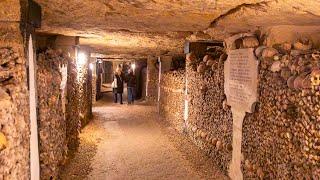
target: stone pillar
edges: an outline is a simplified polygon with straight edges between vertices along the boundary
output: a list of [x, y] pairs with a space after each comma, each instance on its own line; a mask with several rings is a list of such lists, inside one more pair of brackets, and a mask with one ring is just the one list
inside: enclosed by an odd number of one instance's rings
[[99, 100], [102, 96], [101, 90], [103, 77], [104, 73], [103, 74], [104, 69], [103, 71], [104, 62], [103, 64], [102, 60], [98, 60], [98, 62], [96, 64], [97, 77], [96, 82], [96, 99]]
[[29, 111], [27, 77], [25, 48], [24, 37], [21, 35], [27, 33], [21, 32], [23, 22], [21, 19], [21, 13], [26, 7], [21, 7], [20, 0], [11, 0], [9, 1], [0, 1], [0, 64], [1, 68], [0, 75], [0, 163], [0, 179], [30, 179], [30, 161], [29, 142], [30, 144]]
[[90, 69], [92, 73], [92, 103], [94, 104], [96, 102], [97, 98], [96, 99], [97, 93], [97, 62], [96, 58], [90, 58], [89, 70]]
[[147, 60], [147, 76], [146, 95], [146, 99], [148, 102], [155, 103], [157, 102], [158, 93], [159, 77], [159, 67], [158, 58], [153, 56], [149, 56]]
[[[77, 39], [76, 37], [66, 36], [57, 36], [57, 37], [55, 40], [54, 45], [55, 49], [59, 49], [63, 51], [69, 55], [70, 59], [71, 62], [68, 63], [76, 62], [75, 61], [75, 46], [77, 43]], [[61, 93], [62, 99], [62, 103], [64, 114], [66, 114], [66, 105], [68, 92], [67, 87], [68, 70], [68, 66], [64, 66], [59, 68], [62, 76], [61, 90], [62, 94]]]
[[77, 48], [77, 59], [78, 79], [79, 86], [80, 104], [80, 109], [81, 127], [84, 127], [89, 121], [92, 115], [92, 85], [91, 83], [92, 75], [89, 69], [90, 52], [89, 48], [85, 47], [81, 47]]
[[69, 54], [71, 58], [75, 61], [76, 59], [76, 45], [78, 44], [79, 40], [79, 38], [78, 37], [70, 36], [57, 36], [54, 43], [54, 47], [57, 49], [60, 49], [64, 51]]
[[[162, 74], [166, 72], [170, 71], [171, 68], [172, 56], [162, 56], [158, 59], [160, 59], [160, 64], [159, 69], [160, 69], [159, 73], [158, 90], [157, 101], [160, 102], [161, 94], [161, 87], [160, 89], [162, 82]], [[158, 110], [160, 114], [160, 103], [158, 103]]]
[[161, 63], [161, 73], [164, 73], [170, 71], [171, 68], [172, 58], [173, 60], [172, 56], [162, 56], [160, 57]]
[[[68, 63], [75, 63], [76, 56], [76, 52], [75, 47], [77, 43], [78, 39], [77, 37], [67, 36], [57, 36], [54, 43], [54, 48], [57, 49], [61, 50], [68, 54], [71, 62]], [[64, 111], [64, 113], [66, 113], [66, 109], [67, 93], [67, 81], [68, 73], [68, 68], [67, 66], [65, 67], [61, 67], [60, 69], [62, 77], [61, 92], [62, 90], [62, 103]]]

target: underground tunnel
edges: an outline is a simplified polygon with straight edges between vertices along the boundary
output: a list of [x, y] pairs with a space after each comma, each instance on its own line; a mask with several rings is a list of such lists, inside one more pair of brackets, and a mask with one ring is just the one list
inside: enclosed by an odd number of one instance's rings
[[67, 0], [0, 0], [0, 180], [101, 179], [228, 179], [236, 180], [249, 179], [297, 179], [316, 180], [320, 178], [320, 0], [239, 0], [229, 1], [207, 0]]

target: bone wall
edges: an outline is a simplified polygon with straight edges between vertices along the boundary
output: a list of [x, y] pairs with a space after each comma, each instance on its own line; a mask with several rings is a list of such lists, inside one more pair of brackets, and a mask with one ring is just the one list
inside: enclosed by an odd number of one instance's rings
[[319, 106], [320, 96], [319, 89], [319, 85], [312, 84], [315, 77], [319, 75], [320, 61], [319, 50], [312, 48], [312, 42], [307, 39], [300, 38], [293, 44], [289, 43], [277, 44], [263, 50], [261, 54], [257, 51], [256, 55], [259, 57], [259, 102], [254, 113], [246, 116], [243, 127], [243, 138], [242, 146], [244, 159], [242, 169], [243, 167], [244, 177], [251, 178], [286, 179], [300, 178], [303, 179], [320, 179], [320, 144], [319, 139], [320, 135], [319, 119], [320, 121]]
[[[78, 62], [77, 66], [78, 74], [77, 79], [78, 77], [79, 89], [79, 93], [80, 109], [81, 127], [84, 127], [89, 121], [92, 116], [92, 84], [91, 80], [92, 78], [92, 74], [90, 70], [89, 69], [89, 64], [87, 63], [83, 64], [79, 64]], [[87, 54], [89, 54], [88, 51]], [[81, 50], [84, 51], [86, 50]]]
[[[27, 82], [26, 57], [24, 51], [24, 42], [21, 34], [19, 22], [7, 22], [1, 21], [0, 24], [0, 165], [0, 179], [29, 179], [29, 137], [30, 133], [29, 124], [29, 104]], [[0, 2], [0, 15], [4, 11], [14, 8], [20, 9], [20, 3], [12, 1], [6, 2]], [[9, 15], [15, 16], [15, 12], [19, 18], [21, 14], [12, 10]], [[5, 15], [0, 17], [3, 18], [9, 14], [4, 13]]]
[[37, 83], [38, 105], [38, 113], [40, 145], [39, 149], [40, 151], [40, 156], [41, 178], [44, 179], [57, 178], [60, 170], [60, 166], [64, 164], [67, 156], [67, 147], [66, 124], [66, 120], [64, 116], [62, 100], [63, 99], [61, 86], [62, 80], [62, 75], [59, 67], [68, 63], [68, 57], [61, 52], [50, 49], [42, 53], [38, 54], [37, 61]]
[[97, 89], [97, 77], [98, 76], [94, 75], [92, 77], [92, 102], [93, 104], [96, 103]]
[[80, 117], [80, 112], [79, 91], [79, 85], [77, 79], [77, 68], [76, 64], [74, 60], [70, 60], [68, 63], [68, 70], [67, 89], [67, 93], [66, 114], [66, 120], [67, 118], [66, 125], [67, 142], [68, 150], [68, 155], [72, 155], [77, 148], [79, 144], [79, 133], [81, 128]]
[[[276, 44], [271, 47], [259, 46], [259, 42], [251, 38], [239, 40], [235, 47], [246, 48], [250, 47], [257, 48], [255, 52], [259, 60], [259, 77], [258, 102], [254, 113], [246, 115], [243, 126], [242, 155], [242, 170], [245, 179], [291, 179], [295, 178], [314, 179], [320, 179], [320, 150], [319, 103], [320, 99], [319, 82], [320, 55], [319, 50], [312, 48], [312, 42], [307, 39], [301, 39], [293, 44], [288, 43]], [[212, 157], [217, 166], [227, 174], [232, 154], [232, 114], [230, 108], [226, 103], [224, 92], [224, 66], [225, 54], [219, 57], [209, 56], [199, 59], [190, 54], [187, 58], [186, 76], [187, 80], [189, 118], [186, 123], [189, 136], [196, 144]]]
[[96, 60], [97, 62], [96, 58], [90, 58], [90, 62], [91, 62], [89, 66], [89, 68], [91, 72], [92, 76], [91, 75], [92, 79], [91, 83], [92, 85], [92, 104], [96, 103], [97, 91], [97, 65]]
[[189, 110], [187, 124], [188, 134], [193, 141], [209, 155], [213, 158], [217, 165], [222, 170], [227, 173], [229, 163], [231, 159], [232, 149], [231, 145], [232, 143], [232, 125], [231, 110], [227, 108], [223, 108], [223, 102], [225, 97], [223, 87], [224, 83], [223, 72], [223, 61], [219, 61], [219, 59], [210, 59], [208, 64], [191, 57], [192, 61], [187, 60], [187, 64], [186, 71], [187, 75], [188, 107]]
[[[63, 81], [66, 81], [66, 84], [64, 88], [65, 103], [65, 114], [64, 114], [66, 121], [66, 139], [68, 151], [67, 150], [68, 157], [72, 156], [76, 150], [79, 144], [79, 135], [81, 128], [80, 103], [80, 95], [81, 97], [80, 85], [78, 79], [78, 74], [79, 68], [77, 65], [76, 58], [77, 60], [76, 54], [77, 48], [73, 47], [76, 43], [77, 39], [76, 37], [66, 36], [56, 36], [58, 37], [47, 36], [41, 37], [37, 36], [37, 42], [38, 44], [42, 42], [43, 45], [38, 45], [37, 48], [45, 49], [49, 46], [53, 46], [53, 49], [60, 52], [63, 51], [62, 55], [66, 53], [68, 56], [63, 56], [68, 60], [67, 65], [63, 68], [67, 68], [67, 72], [64, 72], [63, 76]], [[68, 76], [65, 79], [65, 74]]]
[[160, 110], [160, 115], [173, 126], [179, 131], [182, 132], [184, 129], [184, 101], [185, 93], [184, 95], [185, 83], [185, 70], [180, 70], [176, 71], [170, 71], [163, 74], [162, 73], [160, 89], [161, 95], [159, 104]]

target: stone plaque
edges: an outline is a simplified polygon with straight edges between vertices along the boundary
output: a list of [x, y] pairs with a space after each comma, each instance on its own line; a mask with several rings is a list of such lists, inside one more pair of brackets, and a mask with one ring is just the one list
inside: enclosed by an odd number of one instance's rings
[[258, 62], [254, 54], [254, 49], [250, 48], [251, 49], [245, 49], [231, 50], [228, 54], [228, 58], [226, 62], [224, 67], [225, 81], [224, 87], [225, 93], [227, 97], [227, 104], [236, 109], [251, 113], [253, 109], [252, 106], [255, 101], [256, 103], [257, 97], [258, 75]]
[[243, 120], [245, 116], [246, 112], [251, 113], [254, 111], [253, 105], [257, 99], [258, 75], [258, 62], [255, 57], [253, 47], [248, 49], [243, 49], [233, 50], [229, 51], [227, 61], [225, 62], [224, 71], [225, 81], [224, 88], [227, 99], [227, 104], [231, 106], [232, 113], [233, 119], [233, 140], [232, 144], [233, 150], [231, 163], [229, 169], [229, 175], [231, 179], [236, 180], [242, 180], [243, 178], [241, 167], [241, 152], [242, 132], [242, 128]]

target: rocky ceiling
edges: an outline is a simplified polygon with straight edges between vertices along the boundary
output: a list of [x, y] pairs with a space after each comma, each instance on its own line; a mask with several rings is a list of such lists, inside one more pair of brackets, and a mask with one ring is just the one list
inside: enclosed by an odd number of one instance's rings
[[[43, 19], [42, 26], [39, 32], [77, 36], [81, 36], [80, 43], [91, 46], [95, 52], [110, 54], [125, 54], [143, 56], [152, 54], [183, 53], [183, 45], [186, 38], [197, 39], [193, 32], [203, 31], [216, 39], [222, 39], [229, 34], [276, 25], [287, 25], [316, 26], [320, 25], [320, 0], [203, 0], [67, 0], [35, 0], [43, 7]], [[197, 33], [200, 37], [211, 38], [201, 33]]]

